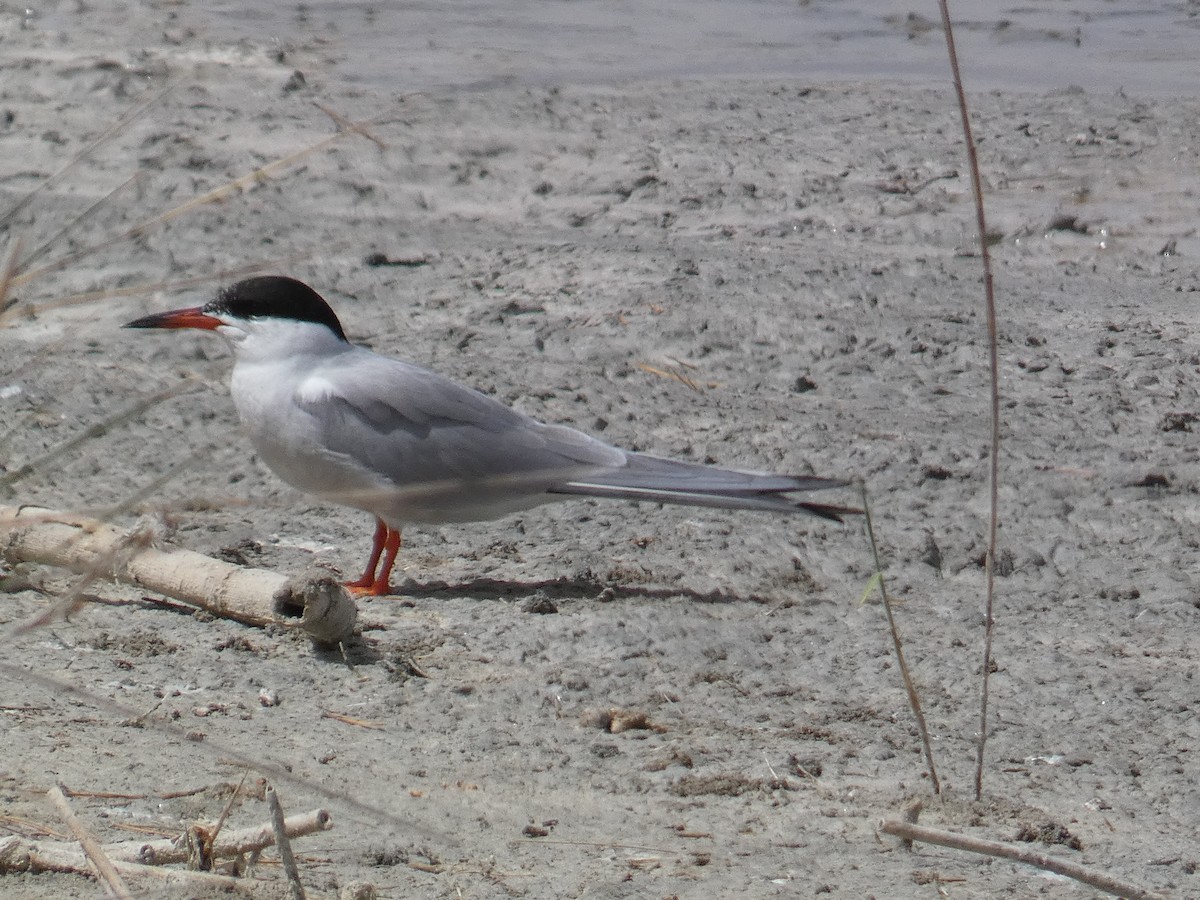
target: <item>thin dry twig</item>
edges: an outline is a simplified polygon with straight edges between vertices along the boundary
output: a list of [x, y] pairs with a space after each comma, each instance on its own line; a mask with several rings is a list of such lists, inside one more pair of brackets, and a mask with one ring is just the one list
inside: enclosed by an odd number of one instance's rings
[[[214, 273], [187, 278], [70, 294], [39, 303], [28, 303], [21, 306], [19, 312], [25, 315], [36, 316], [51, 310], [89, 304], [98, 301], [138, 296], [159, 292], [173, 292], [204, 284], [226, 282], [302, 259], [311, 259], [314, 255], [314, 250], [310, 248], [285, 255]], [[335, 243], [321, 248], [322, 252], [333, 253], [343, 248], [346, 244]], [[0, 325], [6, 318], [0, 313]]]
[[275, 841], [283, 868], [288, 880], [293, 900], [306, 900], [306, 896], [287, 834], [282, 807], [274, 787], [267, 787], [266, 798], [271, 815]]
[[908, 841], [917, 841], [1024, 863], [1084, 883], [1101, 891], [1131, 900], [1163, 900], [1163, 896], [1115, 878], [1070, 862], [1054, 858], [1027, 847], [971, 837], [907, 822], [886, 820], [880, 824], [880, 831]]
[[17, 303], [16, 298], [9, 302], [9, 290], [19, 266], [18, 260], [23, 244], [22, 239], [18, 236], [14, 241], [8, 260], [0, 274], [0, 319], [2, 319], [5, 312]]
[[67, 797], [74, 798], [114, 799], [127, 800], [142, 800], [153, 798], [168, 800], [194, 796], [208, 790], [207, 785], [183, 790], [151, 793], [131, 793], [104, 791], [94, 791], [73, 789], [62, 785], [62, 790]]
[[647, 363], [637, 363], [636, 366], [641, 370], [653, 375], [678, 381], [696, 392], [701, 392], [701, 388], [694, 379], [680, 372], [657, 367]]
[[32, 252], [23, 257], [17, 265], [16, 270], [23, 271], [35, 261], [47, 253], [55, 244], [106, 205], [111, 202], [113, 198], [143, 178], [146, 174], [145, 170], [138, 170], [122, 183], [100, 198], [69, 222]]
[[356, 123], [332, 109], [314, 100], [314, 105], [333, 120], [343, 131], [354, 132], [371, 141], [381, 150], [386, 150], [389, 146], [366, 129], [370, 123]]
[[[124, 841], [105, 846], [114, 859], [140, 862], [145, 864], [162, 865], [187, 862], [187, 851], [177, 839], [162, 839], [153, 841]], [[215, 837], [209, 850], [212, 860], [234, 858], [271, 846], [277, 840], [273, 823], [263, 823], [253, 827], [225, 831]], [[331, 815], [323, 808], [287, 817], [284, 821], [284, 834], [291, 839], [333, 829]]]
[[100, 146], [115, 135], [120, 133], [173, 90], [175, 85], [171, 85], [131, 109], [83, 148], [58, 170], [40, 182], [0, 218], [0, 228], [4, 227], [30, 203], [40, 193], [61, 179], [75, 166], [90, 155]]
[[246, 768], [239, 783], [229, 798], [215, 824], [208, 832], [206, 853], [210, 859], [213, 858], [212, 847], [216, 841], [236, 802], [250, 774], [250, 770]]
[[988, 705], [994, 626], [995, 561], [997, 550], [999, 506], [1000, 401], [997, 326], [994, 288], [981, 178], [976, 148], [971, 128], [967, 101], [959, 68], [947, 0], [938, 0], [964, 135], [976, 211], [978, 234], [984, 278], [990, 378], [991, 445], [990, 450], [990, 499], [987, 554], [985, 560], [986, 588], [984, 655], [981, 680], [980, 723], [977, 744], [977, 756], [974, 786], [976, 800], [982, 799], [983, 768], [988, 728]]
[[56, 785], [47, 792], [47, 796], [70, 829], [83, 849], [96, 872], [105, 883], [110, 894], [123, 900], [132, 900], [130, 893], [122, 878], [99, 843], [73, 811], [60, 786]]
[[234, 179], [204, 194], [191, 198], [172, 208], [146, 219], [113, 237], [70, 253], [36, 269], [18, 274], [11, 281], [15, 287], [64, 268], [80, 260], [111, 247], [142, 236], [154, 228], [167, 223], [195, 209], [221, 201], [232, 195], [243, 192], [254, 185], [264, 181], [309, 155], [327, 147], [353, 132], [339, 131], [314, 143], [264, 165], [244, 175]]
[[381, 730], [385, 727], [384, 724], [376, 721], [360, 719], [356, 718], [329, 710], [322, 710], [321, 714], [323, 718], [327, 718], [353, 726], [371, 730]]
[[873, 528], [873, 522], [866, 491], [865, 484], [860, 483], [860, 488], [866, 529], [874, 560], [875, 574], [882, 599], [900, 671], [909, 702], [918, 726], [930, 774], [931, 785], [935, 794], [940, 794], [940, 783], [936, 770], [932, 753], [932, 747], [919, 697], [909, 669], [903, 649], [902, 642], [895, 620], [890, 599], [886, 589], [885, 579]]
[[136, 418], [156, 405], [199, 387], [200, 381], [188, 377], [182, 382], [143, 398], [118, 413], [92, 425], [73, 437], [52, 448], [38, 458], [0, 477], [0, 489], [8, 488], [88, 441], [104, 435], [114, 427]]

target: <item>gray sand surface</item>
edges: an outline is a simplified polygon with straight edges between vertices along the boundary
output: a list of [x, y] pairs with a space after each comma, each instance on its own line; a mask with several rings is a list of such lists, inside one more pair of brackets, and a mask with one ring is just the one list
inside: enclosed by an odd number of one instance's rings
[[[308, 280], [332, 301], [353, 339], [453, 375], [544, 419], [575, 425], [623, 446], [724, 465], [865, 479], [908, 654], [929, 721], [944, 797], [935, 798], [878, 601], [861, 602], [873, 567], [860, 525], [577, 500], [491, 523], [410, 531], [393, 582], [400, 596], [361, 602], [362, 637], [343, 654], [317, 651], [302, 637], [168, 609], [118, 585], [92, 584], [102, 602], [6, 642], [5, 662], [138, 711], [139, 719], [62, 690], [7, 676], [0, 708], [0, 834], [63, 827], [42, 794], [51, 785], [139, 798], [77, 797], [76, 810], [107, 841], [217, 818], [245, 770], [227, 749], [292, 773], [277, 785], [288, 810], [328, 807], [336, 828], [295, 844], [310, 896], [331, 897], [352, 881], [369, 881], [386, 897], [1084, 897], [1090, 889], [1013, 864], [926, 846], [909, 853], [875, 827], [922, 797], [922, 822], [997, 840], [1062, 825], [1050, 853], [1178, 897], [1199, 896], [1197, 491], [1200, 102], [1072, 92], [972, 96], [994, 243], [1003, 390], [1002, 520], [991, 731], [982, 803], [971, 801], [979, 695], [988, 483], [987, 367], [980, 270], [957, 111], [947, 88], [718, 81], [384, 95], [292, 73], [298, 62], [248, 45], [212, 45], [165, 25], [144, 51], [115, 53], [8, 24], [0, 85], [0, 210], [9, 208], [139, 102], [174, 88], [34, 199], [6, 228], [4, 258], [55, 242], [30, 269], [85, 250], [336, 132], [315, 102], [367, 127], [385, 146], [349, 134], [211, 204], [187, 210], [16, 287], [21, 311], [0, 332], [0, 463], [11, 477], [4, 503], [32, 504], [160, 521], [165, 543], [289, 573], [317, 564], [357, 576], [370, 542], [366, 515], [314, 505], [273, 478], [240, 437], [227, 391], [228, 353], [211, 335], [120, 331], [120, 323], [148, 312], [204, 301], [229, 273], [255, 263]], [[53, 568], [6, 567], [0, 614], [5, 631], [48, 610], [75, 578]], [[22, 900], [102, 896], [102, 887], [75, 876], [5, 875], [0, 896]], [[59, 306], [66, 297], [212, 276], [207, 282]], [[251, 797], [234, 804], [230, 828], [266, 820], [265, 803]], [[190, 377], [194, 386], [127, 419], [117, 414]], [[57, 233], [136, 171], [142, 176], [56, 239]], [[268, 864], [257, 896], [286, 896], [277, 865]], [[104, 422], [110, 426], [47, 463], [44, 454]], [[138, 896], [210, 896], [135, 881]], [[632, 730], [606, 728], [611, 708], [636, 713]]]

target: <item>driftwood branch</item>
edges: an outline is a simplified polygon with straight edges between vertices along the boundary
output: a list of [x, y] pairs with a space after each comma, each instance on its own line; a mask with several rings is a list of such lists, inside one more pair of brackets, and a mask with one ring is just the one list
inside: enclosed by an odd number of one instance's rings
[[[73, 845], [58, 841], [42, 841], [14, 836], [0, 839], [0, 875], [15, 872], [64, 872], [92, 875], [87, 856]], [[131, 840], [100, 845], [99, 849], [118, 872], [142, 874], [156, 866], [187, 862], [188, 854], [185, 842], [168, 839], [150, 841]], [[265, 823], [256, 827], [222, 833], [212, 846], [212, 859], [234, 858], [272, 846], [276, 842], [273, 823]], [[331, 829], [333, 825], [329, 813], [321, 808], [309, 812], [288, 817], [284, 822], [284, 832], [290, 839]], [[219, 880], [224, 885], [236, 884], [238, 880], [205, 873], [187, 873], [193, 876]]]
[[322, 644], [335, 644], [351, 637], [357, 616], [353, 599], [329, 574], [316, 574], [293, 581], [271, 571], [245, 568], [186, 550], [163, 551], [150, 546], [144, 531], [129, 532], [95, 520], [43, 508], [0, 506], [0, 556], [11, 562], [29, 561], [55, 566], [92, 577], [111, 578], [168, 596], [216, 615], [256, 626], [271, 624], [296, 625], [295, 617], [287, 612], [304, 611], [299, 626]]
[[885, 820], [880, 825], [880, 831], [908, 841], [921, 841], [951, 848], [1020, 862], [1076, 880], [1106, 893], [1132, 900], [1164, 900], [1161, 895], [1073, 863], [1052, 857], [1027, 847], [971, 837], [907, 822]]
[[[72, 848], [56, 842], [34, 841], [17, 836], [0, 837], [0, 875], [20, 872], [43, 873], [54, 872], [92, 877], [94, 873], [85, 856]], [[169, 869], [123, 861], [113, 860], [112, 867], [127, 876], [151, 876], [169, 885], [175, 884], [193, 887], [211, 887], [226, 890], [252, 891], [253, 882], [229, 876], [178, 869]]]

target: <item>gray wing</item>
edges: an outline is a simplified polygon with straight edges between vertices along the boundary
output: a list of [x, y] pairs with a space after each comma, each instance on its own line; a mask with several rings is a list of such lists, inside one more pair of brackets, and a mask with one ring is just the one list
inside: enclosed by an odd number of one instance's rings
[[568, 427], [543, 424], [497, 401], [429, 370], [362, 351], [327, 376], [314, 372], [310, 399], [300, 401], [318, 421], [323, 446], [408, 492], [409, 511], [423, 519], [445, 521], [487, 518], [559, 495], [577, 495], [722, 508], [810, 514], [836, 520], [855, 509], [794, 499], [789, 494], [845, 486], [846, 481], [808, 476], [770, 475], [675, 461], [624, 451]]
[[328, 392], [300, 402], [318, 419], [324, 446], [401, 486], [463, 481], [475, 483], [511, 479], [516, 490], [523, 484], [525, 492], [543, 492], [552, 483], [624, 464], [625, 453], [573, 429], [545, 425], [481, 393], [421, 367], [364, 352], [326, 377], [314, 372], [314, 381], [328, 386]]

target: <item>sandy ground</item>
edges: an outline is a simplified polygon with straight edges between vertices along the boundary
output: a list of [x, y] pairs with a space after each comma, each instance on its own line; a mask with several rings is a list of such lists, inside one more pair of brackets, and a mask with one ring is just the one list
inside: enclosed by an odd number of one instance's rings
[[[48, 248], [27, 271], [97, 245], [336, 132], [317, 102], [368, 128], [385, 146], [348, 134], [216, 203], [185, 211], [20, 284], [21, 312], [0, 333], [0, 457], [11, 502], [97, 512], [124, 504], [172, 527], [165, 543], [292, 573], [316, 562], [356, 576], [370, 539], [365, 515], [313, 505], [272, 478], [238, 434], [226, 387], [229, 357], [214, 338], [121, 331], [118, 324], [144, 312], [204, 301], [229, 272], [254, 264], [309, 280], [332, 300], [353, 338], [459, 377], [544, 419], [575, 425], [631, 448], [743, 467], [863, 477], [870, 492], [905, 644], [928, 715], [944, 797], [935, 799], [878, 602], [861, 602], [873, 567], [859, 526], [578, 501], [492, 523], [410, 532], [394, 597], [361, 603], [362, 637], [345, 654], [318, 652], [302, 637], [173, 611], [118, 586], [92, 586], [104, 602], [7, 642], [6, 662], [137, 711], [142, 719], [32, 680], [7, 679], [0, 708], [0, 833], [63, 827], [41, 793], [51, 785], [138, 798], [78, 797], [75, 807], [103, 841], [217, 818], [244, 771], [231, 749], [295, 776], [276, 783], [289, 810], [327, 806], [337, 827], [296, 844], [310, 896], [333, 896], [352, 881], [371, 881], [383, 897], [891, 897], [1088, 896], [1088, 889], [1018, 866], [928, 847], [907, 853], [875, 826], [923, 797], [923, 823], [1008, 841], [1024, 828], [1065, 827], [1048, 852], [1179, 897], [1200, 896], [1196, 493], [1200, 486], [1195, 318], [1200, 104], [1084, 94], [974, 95], [999, 294], [1004, 433], [998, 631], [983, 803], [971, 802], [978, 711], [988, 455], [985, 328], [959, 127], [948, 91], [878, 85], [712, 82], [384, 96], [323, 81], [314, 49], [282, 59], [250, 46], [212, 46], [166, 24], [142, 50], [104, 50], [6, 22], [0, 93], [0, 201], [8, 209], [141, 101], [172, 88], [7, 223], [5, 254]], [[0, 608], [5, 629], [45, 612], [74, 582], [60, 570], [8, 566]], [[5, 898], [97, 897], [103, 889], [76, 876], [7, 875], [0, 882]], [[52, 308], [65, 297], [196, 278], [207, 282]], [[119, 413], [191, 377], [197, 385], [128, 418]], [[235, 803], [230, 827], [266, 820], [262, 801]], [[604, 711], [629, 710], [650, 727], [610, 732]], [[258, 896], [283, 896], [278, 866], [266, 865]], [[59, 232], [136, 171], [142, 175], [60, 236]], [[103, 423], [107, 426], [47, 462], [45, 454]], [[204, 894], [138, 884], [138, 896]]]

